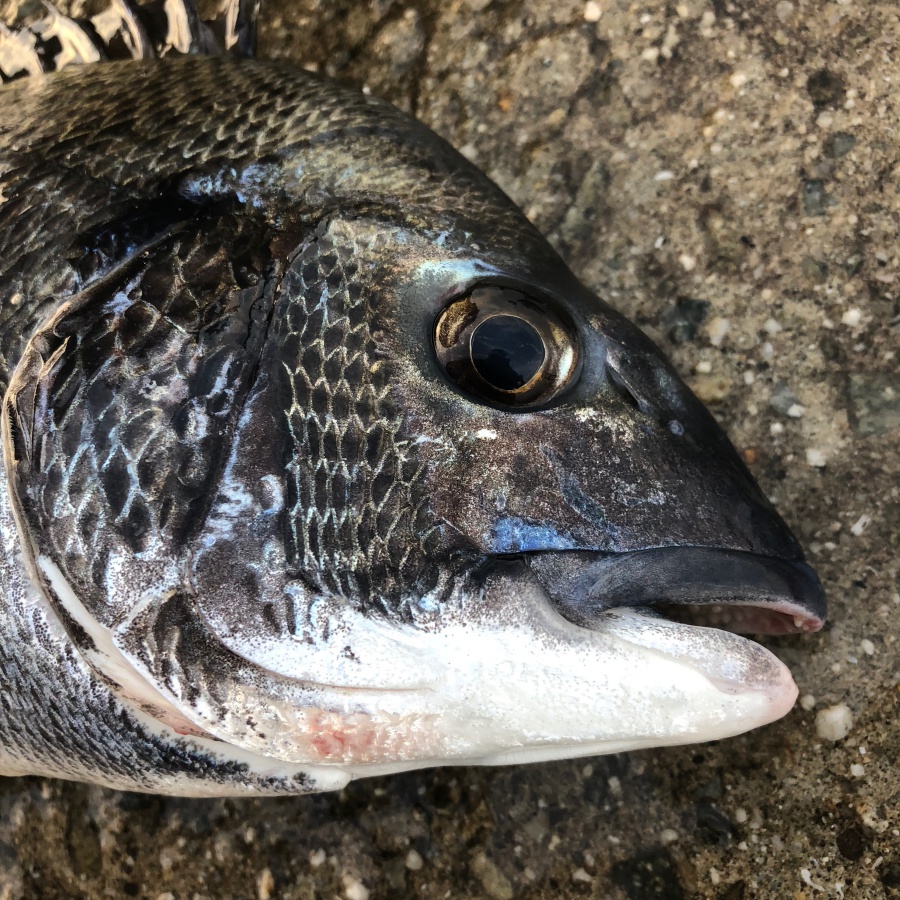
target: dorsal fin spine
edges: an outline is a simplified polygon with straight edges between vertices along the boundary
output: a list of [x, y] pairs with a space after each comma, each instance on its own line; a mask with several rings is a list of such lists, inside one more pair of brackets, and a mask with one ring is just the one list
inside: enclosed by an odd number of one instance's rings
[[201, 20], [193, 0], [154, 0], [142, 5], [132, 0], [110, 0], [107, 9], [90, 19], [74, 19], [63, 14], [48, 2], [44, 2], [44, 13], [14, 31], [0, 24], [0, 79], [4, 82], [30, 75], [54, 71], [73, 65], [92, 63], [107, 59], [145, 59], [170, 55], [218, 55], [224, 53], [241, 56], [255, 55], [256, 27], [261, 0], [224, 0], [217, 17], [208, 21]]

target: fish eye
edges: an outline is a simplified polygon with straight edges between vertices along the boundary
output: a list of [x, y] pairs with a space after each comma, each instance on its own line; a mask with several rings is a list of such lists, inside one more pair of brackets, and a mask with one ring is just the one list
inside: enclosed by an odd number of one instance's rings
[[444, 373], [461, 390], [477, 401], [503, 407], [531, 408], [545, 404], [557, 396], [575, 380], [579, 355], [574, 325], [549, 299], [533, 297], [518, 289], [494, 285], [481, 285], [453, 298], [437, 316], [433, 337], [435, 354]]

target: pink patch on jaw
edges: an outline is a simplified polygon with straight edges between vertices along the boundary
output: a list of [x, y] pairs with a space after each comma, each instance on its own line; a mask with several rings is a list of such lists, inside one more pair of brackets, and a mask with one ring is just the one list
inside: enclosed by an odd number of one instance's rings
[[191, 727], [182, 728], [178, 727], [172, 727], [172, 730], [177, 734], [181, 736], [189, 736], [209, 738], [212, 736], [198, 728]]
[[297, 711], [299, 729], [318, 761], [342, 764], [382, 763], [426, 757], [438, 752], [437, 730], [427, 720], [436, 717], [406, 716], [378, 713], [373, 716], [361, 713], [344, 716], [339, 713], [312, 708]]

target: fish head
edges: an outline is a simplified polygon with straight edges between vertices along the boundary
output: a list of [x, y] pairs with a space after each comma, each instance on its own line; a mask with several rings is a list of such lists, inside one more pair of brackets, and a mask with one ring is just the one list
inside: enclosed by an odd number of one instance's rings
[[[554, 758], [726, 737], [777, 719], [790, 709], [798, 693], [789, 673], [773, 654], [736, 632], [786, 633], [819, 629], [825, 616], [820, 587], [791, 532], [766, 499], [718, 425], [647, 337], [578, 282], [545, 244], [529, 254], [486, 233], [435, 232], [366, 218], [330, 220], [294, 258], [280, 286], [285, 315], [265, 386], [248, 402], [248, 425], [238, 437], [227, 478], [251, 495], [265, 479], [284, 488], [276, 509], [252, 520], [225, 500], [213, 513], [224, 525], [193, 562], [198, 604], [207, 626], [232, 653], [270, 673], [314, 686], [314, 709], [344, 710], [326, 729], [325, 758], [362, 775], [446, 762], [492, 763]], [[287, 422], [272, 421], [271, 409], [287, 410]], [[235, 566], [257, 574], [235, 579]]]
[[797, 691], [789, 672], [772, 653], [739, 635], [815, 632], [825, 623], [823, 590], [793, 534], [761, 490], [722, 429], [648, 337], [579, 282], [546, 245], [521, 248], [522, 238], [503, 247], [500, 228], [480, 233], [391, 241], [406, 248], [388, 289], [394, 313], [396, 366], [392, 389], [421, 463], [435, 559], [467, 561], [466, 600], [436, 604], [424, 593], [417, 609], [426, 633], [440, 634], [441, 650], [428, 653], [452, 660], [443, 685], [459, 684], [455, 722], [489, 721], [498, 746], [469, 760], [485, 762], [543, 759], [720, 738], [778, 719], [792, 707]]
[[[132, 195], [103, 205], [103, 215], [134, 218], [98, 225], [94, 243], [121, 249], [122, 260], [90, 255], [102, 271], [32, 334], [5, 395], [4, 460], [28, 565], [80, 653], [118, 696], [175, 730], [275, 761], [322, 767], [354, 776], [440, 764], [539, 760], [722, 738], [771, 721], [788, 712], [798, 692], [788, 671], [768, 650], [736, 633], [814, 631], [825, 619], [821, 587], [793, 537], [716, 423], [650, 340], [577, 280], [508, 198], [431, 132], [381, 102], [274, 67], [252, 69], [261, 90], [279, 99], [246, 146], [193, 153], [196, 133], [167, 135], [159, 159], [191, 171], [169, 171], [148, 209], [136, 212]], [[188, 60], [179, 64], [185, 87], [222, 117], [217, 91], [227, 76], [238, 93], [246, 76], [222, 63], [214, 80]], [[240, 135], [247, 133], [244, 107], [235, 105]]]
[[[161, 355], [84, 370], [88, 357], [66, 358], [72, 347], [89, 347], [98, 327], [128, 334], [115, 285], [105, 319], [67, 308], [31, 343], [51, 364], [26, 356], [6, 399], [14, 430], [7, 451], [38, 578], [72, 625], [84, 655], [125, 698], [184, 733], [200, 733], [266, 758], [366, 775], [444, 763], [496, 763], [556, 758], [721, 738], [770, 722], [789, 711], [798, 693], [787, 669], [767, 649], [734, 633], [816, 630], [824, 619], [821, 587], [788, 529], [764, 497], [720, 429], [649, 340], [577, 281], [535, 233], [531, 253], [494, 235], [425, 230], [402, 222], [334, 215], [290, 249], [277, 276], [229, 295], [241, 328], [209, 329], [195, 339], [174, 328]], [[24, 413], [41, 414], [20, 399], [37, 371], [55, 427], [17, 425]], [[84, 508], [90, 511], [91, 555], [75, 552]], [[87, 457], [96, 459], [96, 478], [74, 477]], [[182, 235], [158, 254], [185, 253]], [[143, 503], [155, 484], [165, 503]], [[68, 373], [64, 394], [53, 382], [59, 370]]]

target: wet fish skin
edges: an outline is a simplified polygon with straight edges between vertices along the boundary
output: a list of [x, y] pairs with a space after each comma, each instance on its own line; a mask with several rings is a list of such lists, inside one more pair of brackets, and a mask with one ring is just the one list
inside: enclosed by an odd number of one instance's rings
[[[171, 793], [294, 792], [340, 786], [349, 776], [449, 759], [501, 761], [480, 733], [454, 758], [448, 737], [422, 737], [441, 711], [358, 701], [347, 691], [376, 672], [385, 691], [435, 690], [413, 663], [404, 668], [410, 635], [448, 633], [472, 623], [490, 635], [521, 625], [540, 637], [549, 626], [529, 604], [553, 590], [536, 559], [567, 567], [577, 552], [622, 557], [650, 548], [686, 546], [728, 550], [803, 566], [801, 550], [707, 413], [645, 336], [585, 289], [501, 191], [425, 127], [384, 103], [280, 64], [187, 58], [145, 63], [110, 63], [7, 84], [0, 94], [0, 376], [7, 391], [4, 436], [10, 490], [0, 506], [9, 615], [0, 622], [0, 662], [14, 709], [0, 720], [1, 767]], [[475, 402], [450, 385], [435, 359], [431, 339], [435, 318], [450, 298], [481, 282], [519, 286], [566, 312], [578, 334], [581, 374], [559, 401], [529, 414]], [[488, 569], [485, 563], [509, 554], [547, 554]], [[554, 647], [577, 638], [554, 619]], [[820, 616], [813, 585], [797, 606]], [[398, 634], [396, 667], [383, 655]], [[760, 660], [747, 658], [745, 672], [762, 671]]]

